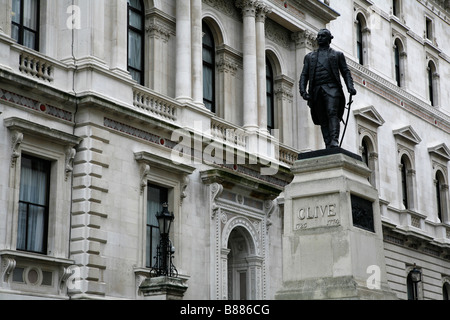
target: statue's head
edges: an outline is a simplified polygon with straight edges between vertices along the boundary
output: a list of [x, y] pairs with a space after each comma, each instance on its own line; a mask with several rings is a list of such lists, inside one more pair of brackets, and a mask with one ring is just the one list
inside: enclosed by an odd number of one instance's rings
[[331, 44], [332, 39], [334, 38], [329, 29], [322, 29], [318, 31], [317, 39], [319, 46], [322, 45], [327, 45]]

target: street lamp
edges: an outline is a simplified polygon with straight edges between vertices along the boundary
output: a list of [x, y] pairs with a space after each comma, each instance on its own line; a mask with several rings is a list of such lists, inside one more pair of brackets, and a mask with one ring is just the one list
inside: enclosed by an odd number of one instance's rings
[[420, 270], [416, 268], [416, 264], [414, 264], [414, 266], [410, 273], [411, 279], [414, 285], [415, 294], [414, 295], [414, 299], [417, 300], [418, 300], [418, 283], [422, 281], [422, 274]]
[[173, 277], [177, 277], [178, 273], [175, 267], [172, 262], [175, 251], [169, 238], [169, 234], [171, 225], [174, 219], [173, 213], [170, 213], [168, 209], [168, 204], [164, 202], [163, 207], [163, 211], [156, 213], [156, 219], [157, 217], [160, 233], [160, 242], [157, 248], [156, 262], [151, 271], [151, 275], [155, 277], [164, 276]]

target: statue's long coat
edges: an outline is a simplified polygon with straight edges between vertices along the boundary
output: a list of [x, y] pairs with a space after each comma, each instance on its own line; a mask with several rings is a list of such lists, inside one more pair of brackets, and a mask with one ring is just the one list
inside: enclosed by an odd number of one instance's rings
[[[318, 52], [314, 51], [306, 55], [304, 59], [304, 65], [300, 79], [299, 85], [300, 93], [303, 95], [306, 91], [309, 83], [308, 92], [311, 98], [308, 102], [308, 104], [311, 110], [311, 115], [315, 125], [322, 125], [323, 120], [321, 114], [322, 111], [320, 107], [316, 105], [317, 100], [317, 94], [318, 90], [315, 90], [315, 72], [318, 59]], [[333, 80], [339, 85], [339, 89], [340, 100], [338, 114], [339, 118], [342, 119], [345, 108], [345, 98], [340, 77], [340, 73], [348, 89], [354, 88], [352, 76], [346, 62], [344, 54], [329, 47], [328, 51], [328, 55], [330, 70], [330, 75], [335, 78]], [[327, 91], [327, 85], [322, 87]], [[335, 93], [330, 92], [331, 96]]]

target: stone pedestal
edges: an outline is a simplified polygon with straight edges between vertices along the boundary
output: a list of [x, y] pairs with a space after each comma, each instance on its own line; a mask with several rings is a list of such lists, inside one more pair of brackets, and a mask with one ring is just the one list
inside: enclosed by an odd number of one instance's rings
[[285, 207], [283, 249], [283, 286], [276, 296], [278, 300], [335, 299], [397, 299], [394, 293], [389, 289], [386, 277], [381, 220], [377, 190], [368, 181], [370, 171], [358, 156], [339, 148], [301, 154], [292, 169], [295, 178], [285, 191]]
[[153, 278], [148, 278], [141, 284], [140, 289], [143, 295], [145, 300], [182, 300], [185, 293], [188, 287], [183, 279], [179, 278], [167, 277], [157, 277]]

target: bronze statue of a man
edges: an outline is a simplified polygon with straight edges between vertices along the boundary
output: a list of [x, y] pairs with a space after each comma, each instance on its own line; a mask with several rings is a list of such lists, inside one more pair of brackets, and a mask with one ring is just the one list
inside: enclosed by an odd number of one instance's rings
[[306, 55], [304, 61], [304, 65], [299, 84], [300, 93], [303, 99], [307, 100], [310, 108], [313, 121], [315, 125], [320, 125], [324, 141], [327, 149], [339, 147], [340, 125], [345, 109], [345, 98], [341, 82], [340, 75], [341, 74], [348, 90], [351, 95], [356, 95], [351, 74], [349, 70], [343, 53], [330, 48], [331, 41], [334, 38], [328, 29], [322, 29], [318, 32], [317, 39], [319, 49]]

